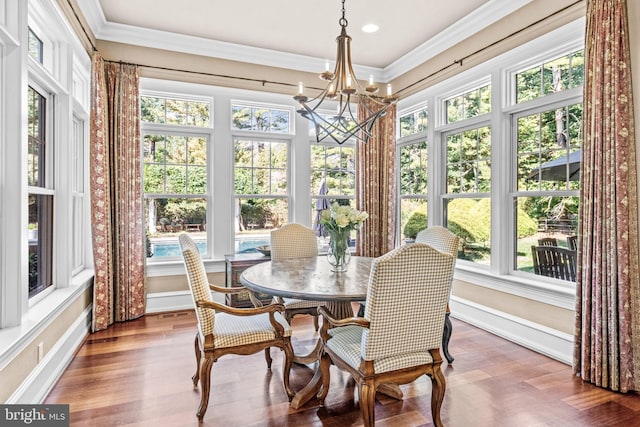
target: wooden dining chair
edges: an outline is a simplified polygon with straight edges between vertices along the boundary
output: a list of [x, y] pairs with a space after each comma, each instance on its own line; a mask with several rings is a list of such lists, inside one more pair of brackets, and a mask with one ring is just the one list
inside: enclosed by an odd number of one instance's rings
[[[441, 251], [449, 254], [457, 259], [460, 243], [460, 238], [453, 233], [448, 229], [442, 226], [434, 225], [418, 232], [415, 242], [425, 243]], [[449, 303], [447, 303], [444, 327], [442, 341], [442, 350], [448, 363], [452, 363], [454, 359], [449, 351], [449, 344], [453, 329], [450, 317], [450, 310]]]
[[[197, 330], [195, 340], [196, 372], [192, 378], [194, 387], [201, 385], [201, 399], [197, 414], [198, 419], [202, 420], [207, 410], [210, 393], [211, 366], [222, 356], [229, 354], [242, 355], [254, 354], [275, 346], [284, 352], [283, 369], [283, 379], [284, 389], [290, 401], [294, 396], [289, 380], [293, 357], [293, 350], [290, 340], [292, 330], [283, 315], [285, 309], [280, 303], [254, 308], [233, 308], [212, 300], [211, 292], [231, 293], [246, 292], [244, 287], [223, 288], [209, 284], [203, 263], [194, 241], [186, 234], [180, 234], [179, 239], [188, 281], [194, 303], [197, 322]], [[271, 369], [270, 358], [267, 369]]]
[[455, 258], [423, 243], [415, 243], [400, 247], [376, 259], [372, 263], [365, 305], [364, 317], [356, 317], [340, 320], [335, 319], [324, 306], [319, 309], [323, 319], [321, 334], [324, 346], [320, 366], [322, 377], [322, 391], [317, 395], [322, 407], [330, 387], [330, 368], [332, 363], [338, 368], [349, 373], [356, 380], [361, 414], [366, 427], [373, 426], [375, 422], [375, 391], [383, 384], [408, 384], [423, 375], [430, 376], [432, 384], [431, 406], [433, 422], [437, 426], [442, 426], [440, 411], [447, 383], [441, 369], [442, 360], [440, 352], [445, 315], [452, 279]]
[[531, 250], [533, 261], [534, 273], [536, 274], [574, 282], [576, 281], [576, 251], [566, 248], [551, 246], [532, 246]]
[[[286, 259], [314, 257], [318, 257], [318, 245], [315, 230], [297, 223], [288, 223], [277, 229], [271, 231], [271, 260], [276, 261]], [[276, 300], [285, 305], [285, 317], [289, 323], [295, 315], [304, 314], [313, 316], [314, 325], [316, 332], [318, 329], [318, 315], [317, 308], [325, 304], [325, 302], [319, 301], [314, 301], [290, 298], [284, 298], [276, 297]]]
[[556, 238], [554, 237], [546, 237], [538, 239], [538, 245], [541, 246], [558, 246], [558, 242]]

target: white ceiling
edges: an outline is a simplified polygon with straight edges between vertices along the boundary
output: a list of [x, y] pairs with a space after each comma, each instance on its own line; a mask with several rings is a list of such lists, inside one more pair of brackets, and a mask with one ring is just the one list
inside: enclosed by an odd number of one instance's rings
[[[335, 38], [340, 33], [341, 0], [273, 0], [269, 1], [247, 0], [237, 1], [203, 0], [77, 0], [92, 30], [98, 39], [128, 43], [267, 65], [280, 66], [316, 72], [319, 64], [335, 58]], [[386, 0], [346, 0], [345, 7], [349, 34], [352, 38], [352, 59], [361, 69], [388, 80], [418, 65], [411, 57], [419, 57], [421, 62], [464, 39], [533, 0], [402, 0], [394, 2]], [[381, 28], [377, 33], [365, 34], [360, 28], [367, 23], [375, 23]]]

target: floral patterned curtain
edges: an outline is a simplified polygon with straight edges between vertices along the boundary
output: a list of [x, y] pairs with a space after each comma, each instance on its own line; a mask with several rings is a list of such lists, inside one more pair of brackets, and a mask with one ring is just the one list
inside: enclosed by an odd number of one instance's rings
[[587, 5], [587, 25], [585, 42], [584, 133], [582, 152], [578, 262], [574, 371], [585, 380], [599, 386], [622, 392], [640, 390], [640, 286], [638, 244], [638, 215], [636, 154], [626, 0], [588, 0]]
[[144, 279], [145, 253], [141, 175], [140, 168], [139, 97], [139, 78], [137, 66], [118, 63], [106, 63], [97, 52], [93, 55], [92, 68], [91, 143], [90, 153], [92, 234], [95, 277], [94, 282], [93, 313], [92, 330], [96, 331], [104, 329], [113, 323], [134, 319], [143, 315], [145, 311], [145, 294]]
[[[358, 235], [356, 253], [361, 256], [377, 257], [386, 253], [395, 247], [395, 207], [396, 203], [395, 194], [395, 133], [396, 105], [389, 108], [384, 116], [378, 120], [374, 126], [372, 136], [367, 143], [358, 142], [357, 155], [357, 190], [356, 201], [357, 209], [366, 211], [369, 215]], [[359, 113], [361, 117], [367, 115], [362, 104], [359, 104]], [[377, 108], [372, 101], [364, 100], [371, 109]]]

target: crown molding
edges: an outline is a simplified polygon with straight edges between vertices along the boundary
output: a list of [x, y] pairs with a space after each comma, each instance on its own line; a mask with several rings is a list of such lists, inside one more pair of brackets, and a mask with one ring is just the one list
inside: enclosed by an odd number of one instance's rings
[[531, 2], [534, 0], [492, 0], [477, 9], [446, 29], [384, 68], [383, 80], [390, 81], [398, 77], [475, 34], [480, 30], [494, 23]]
[[[98, 0], [87, 0], [80, 3], [82, 12], [97, 39], [204, 56], [313, 73], [324, 68], [326, 59], [249, 46], [156, 30], [109, 22], [105, 18]], [[485, 4], [421, 45], [384, 68], [372, 67], [354, 64], [354, 71], [359, 75], [373, 75], [376, 81], [388, 82], [412, 69], [474, 34], [479, 30], [497, 21], [534, 0], [491, 0]]]
[[99, 39], [98, 35], [102, 30], [107, 23], [106, 19], [103, 12], [98, 0], [86, 0], [78, 2], [78, 4], [84, 17], [91, 29], [94, 35]]

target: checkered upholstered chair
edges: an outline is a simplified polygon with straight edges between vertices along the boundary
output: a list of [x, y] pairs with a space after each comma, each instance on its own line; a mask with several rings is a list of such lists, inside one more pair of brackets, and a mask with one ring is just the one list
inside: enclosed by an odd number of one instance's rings
[[376, 259], [372, 262], [364, 313], [364, 317], [356, 317], [340, 320], [335, 320], [324, 306], [319, 309], [323, 319], [321, 335], [324, 345], [320, 366], [322, 377], [322, 391], [317, 395], [322, 406], [329, 390], [331, 363], [352, 375], [358, 386], [360, 408], [365, 426], [374, 426], [375, 393], [379, 386], [386, 383], [405, 384], [413, 381], [422, 375], [430, 375], [432, 383], [431, 405], [433, 422], [437, 426], [441, 426], [440, 411], [445, 392], [445, 378], [441, 370], [440, 347], [446, 307], [449, 296], [455, 258], [420, 242], [400, 247]]
[[[210, 291], [226, 293], [247, 291], [243, 287], [223, 288], [209, 284], [201, 257], [193, 240], [186, 234], [181, 234], [179, 238], [189, 285], [194, 300], [197, 323], [197, 331], [195, 340], [196, 372], [192, 378], [194, 386], [201, 384], [201, 400], [196, 416], [202, 421], [208, 406], [210, 391], [210, 378], [212, 365], [222, 356], [227, 354], [246, 355], [253, 354], [274, 347], [280, 348], [284, 352], [283, 375], [284, 387], [289, 399], [292, 400], [294, 394], [290, 386], [289, 379], [293, 356], [293, 351], [290, 340], [291, 328], [283, 316], [284, 308], [281, 304], [274, 304], [262, 307], [250, 308], [233, 308], [213, 301]], [[267, 367], [271, 369], [270, 359]]]
[[[277, 260], [297, 258], [314, 257], [318, 256], [317, 240], [315, 230], [296, 223], [288, 223], [277, 229], [271, 231], [271, 260]], [[314, 322], [315, 330], [318, 331], [318, 317], [317, 308], [325, 302], [304, 300], [289, 298], [279, 298], [278, 296], [277, 300], [285, 305], [285, 317], [289, 323], [295, 315], [302, 314], [308, 314], [314, 316]]]
[[[434, 225], [418, 232], [415, 242], [425, 243], [443, 252], [450, 254], [456, 259], [459, 250], [460, 238], [445, 227]], [[452, 326], [450, 318], [450, 310], [448, 302], [447, 304], [442, 341], [442, 350], [448, 363], [452, 363], [454, 360], [449, 351], [449, 344], [452, 333]]]

